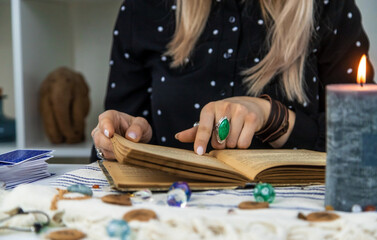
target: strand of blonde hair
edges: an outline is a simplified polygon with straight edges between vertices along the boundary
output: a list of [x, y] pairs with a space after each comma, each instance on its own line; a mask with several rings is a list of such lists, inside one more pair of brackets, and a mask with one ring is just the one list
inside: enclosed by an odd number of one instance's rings
[[[305, 61], [308, 54], [310, 41], [313, 32], [314, 4], [314, 0], [260, 0], [263, 17], [267, 25], [267, 32], [266, 45], [269, 50], [266, 56], [256, 65], [242, 72], [245, 76], [244, 83], [248, 88], [248, 94], [252, 96], [257, 96], [261, 94], [265, 86], [276, 76], [280, 76], [280, 84], [282, 91], [286, 96], [288, 100], [296, 100], [302, 103], [308, 100], [305, 92], [304, 77]], [[212, 0], [177, 0], [176, 21], [176, 29], [172, 40], [168, 45], [167, 54], [173, 57], [171, 67], [177, 67], [185, 64], [185, 58], [190, 57], [195, 45], [203, 31], [210, 12]]]
[[203, 31], [209, 15], [211, 7], [211, 0], [177, 0], [176, 17], [176, 24], [175, 33], [173, 38], [171, 42], [167, 45], [168, 50], [167, 50], [166, 54], [172, 56], [173, 60], [170, 67], [176, 67], [184, 65], [186, 58], [190, 56], [199, 37]]

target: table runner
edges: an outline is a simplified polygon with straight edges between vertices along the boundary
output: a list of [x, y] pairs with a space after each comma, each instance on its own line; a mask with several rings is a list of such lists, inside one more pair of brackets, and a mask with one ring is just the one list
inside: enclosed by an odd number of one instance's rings
[[[324, 197], [325, 187], [322, 185], [315, 185], [317, 186], [293, 187], [276, 187], [275, 189], [276, 195], [274, 203], [269, 207], [277, 209], [306, 210], [309, 211], [319, 211], [324, 209]], [[238, 189], [236, 190], [223, 190], [201, 191], [193, 192], [191, 199], [187, 206], [188, 207], [211, 208], [236, 208], [239, 203], [243, 201], [254, 201], [253, 189]], [[96, 192], [108, 191], [115, 192], [117, 191], [111, 189], [106, 178], [97, 162], [67, 173], [66, 173], [50, 184], [57, 187], [67, 187], [73, 184], [84, 184], [91, 187], [93, 185], [98, 185], [101, 189], [92, 189]], [[165, 193], [154, 193], [154, 196], [160, 199], [164, 197]]]
[[[101, 197], [110, 191], [109, 185], [97, 162], [64, 174], [51, 184], [53, 186], [32, 185], [22, 185], [7, 193], [0, 207], [0, 218], [4, 211], [19, 206], [26, 210], [31, 209], [37, 209], [47, 212], [53, 220], [58, 216], [62, 216], [62, 223], [69, 228], [75, 228], [87, 234], [87, 239], [109, 239], [106, 232], [106, 226], [113, 219], [121, 219], [125, 213], [134, 209], [147, 208], [156, 212], [158, 219], [143, 223], [133, 221], [129, 223], [133, 234], [133, 240], [211, 239], [287, 239], [291, 240], [306, 239], [377, 239], [377, 212], [353, 213], [335, 212], [342, 217], [333, 222], [309, 222], [296, 218], [299, 212], [306, 214], [313, 211], [324, 211], [324, 186], [292, 187], [276, 187], [276, 200], [270, 205], [270, 209], [250, 210], [241, 210], [236, 207], [240, 202], [253, 200], [252, 189], [204, 191], [193, 193], [186, 208], [169, 207], [166, 203], [166, 193], [154, 193], [152, 201], [135, 201], [132, 207], [107, 204], [102, 202]], [[49, 207], [54, 196], [57, 192], [55, 187], [63, 188], [76, 183], [85, 184], [91, 186], [95, 184], [99, 185], [101, 189], [94, 189], [93, 198], [79, 201], [59, 200], [57, 211], [51, 211]], [[29, 225], [36, 220], [28, 217], [22, 224]], [[21, 223], [19, 219], [14, 219], [15, 223], [9, 222], [10, 225]]]

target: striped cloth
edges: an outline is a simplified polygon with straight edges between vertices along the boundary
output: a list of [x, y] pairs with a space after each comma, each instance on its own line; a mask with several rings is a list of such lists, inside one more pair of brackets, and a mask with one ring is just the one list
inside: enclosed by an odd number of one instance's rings
[[[130, 221], [130, 225], [133, 240], [152, 240], [201, 239], [205, 240], [262, 239], [270, 240], [283, 239], [291, 240], [312, 239], [332, 239], [336, 240], [345, 239], [377, 239], [377, 212], [365, 212], [357, 213], [335, 212], [340, 216], [339, 220], [328, 222], [315, 222], [305, 221], [297, 217], [299, 213], [306, 214], [313, 211], [323, 211], [325, 186], [289, 187], [275, 187], [276, 197], [269, 209], [249, 210], [237, 209], [238, 204], [243, 201], [250, 201], [254, 199], [252, 189], [228, 190], [220, 190], [193, 192], [190, 200], [185, 208], [170, 207], [166, 205], [167, 193], [153, 193], [152, 199], [145, 201], [132, 199], [132, 206], [125, 206], [103, 203], [101, 197], [111, 191], [109, 184], [97, 163], [94, 163], [64, 174], [51, 183], [55, 187], [42, 185], [22, 185], [7, 193], [0, 205], [0, 218], [2, 206], [5, 210], [19, 206], [25, 209], [39, 209], [50, 214], [51, 219], [55, 219], [56, 215], [63, 213], [62, 221], [67, 227], [77, 229], [87, 234], [87, 239], [96, 240], [108, 239], [106, 228], [112, 219], [121, 219], [130, 211], [138, 209], [150, 209], [156, 213], [159, 219], [146, 222]], [[91, 199], [76, 201], [61, 200], [58, 204], [59, 213], [49, 210], [51, 202], [57, 192], [54, 187], [64, 188], [74, 184], [84, 184], [88, 186], [99, 185], [99, 189], [93, 189], [94, 193]]]
[[[270, 206], [270, 208], [282, 209], [286, 210], [319, 211], [324, 209], [324, 200], [325, 186], [321, 185], [316, 186], [296, 187], [275, 187], [275, 201]], [[254, 200], [252, 189], [241, 189], [237, 190], [215, 190], [209, 191], [193, 192], [190, 201], [187, 205], [187, 207], [205, 208], [236, 208], [239, 203], [243, 201], [249, 201]], [[110, 188], [109, 184], [98, 163], [93, 163], [82, 168], [64, 174], [51, 183], [53, 186], [60, 187], [67, 187], [74, 184], [83, 184], [89, 186], [98, 185], [100, 189], [92, 189], [96, 192], [117, 192]], [[166, 193], [155, 193], [153, 196], [155, 204], [161, 205], [161, 201], [166, 198]]]

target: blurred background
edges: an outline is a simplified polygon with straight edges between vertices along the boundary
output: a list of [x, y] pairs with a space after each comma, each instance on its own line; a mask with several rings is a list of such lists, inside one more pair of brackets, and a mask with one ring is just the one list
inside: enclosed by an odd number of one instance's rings
[[[109, 67], [109, 59], [114, 23], [120, 7], [123, 0], [0, 0], [0, 87], [6, 98], [1, 98], [3, 107], [2, 112], [10, 120], [15, 119], [16, 137], [14, 141], [0, 142], [0, 154], [17, 148], [44, 149], [53, 149], [55, 158], [49, 161], [73, 163], [88, 163], [92, 142], [90, 135], [91, 130], [96, 126], [98, 115], [103, 111], [103, 101], [106, 90]], [[72, 144], [51, 144], [44, 131], [41, 117], [38, 108], [39, 88], [49, 72], [61, 66], [65, 66], [80, 72], [83, 74], [90, 89], [89, 96], [91, 103], [89, 114], [86, 118], [85, 137], [83, 142]], [[363, 25], [369, 37], [371, 45], [369, 54], [373, 65], [377, 70], [377, 33], [376, 29], [377, 17], [377, 0], [355, 0], [362, 13]], [[0, 136], [2, 130], [0, 125]]]

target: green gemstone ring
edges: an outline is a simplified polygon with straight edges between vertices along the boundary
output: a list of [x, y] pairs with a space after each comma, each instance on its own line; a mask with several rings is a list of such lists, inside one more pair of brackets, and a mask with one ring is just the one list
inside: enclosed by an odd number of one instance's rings
[[216, 135], [218, 143], [222, 144], [225, 141], [228, 136], [230, 129], [230, 124], [228, 118], [225, 116], [220, 119], [216, 125]]

